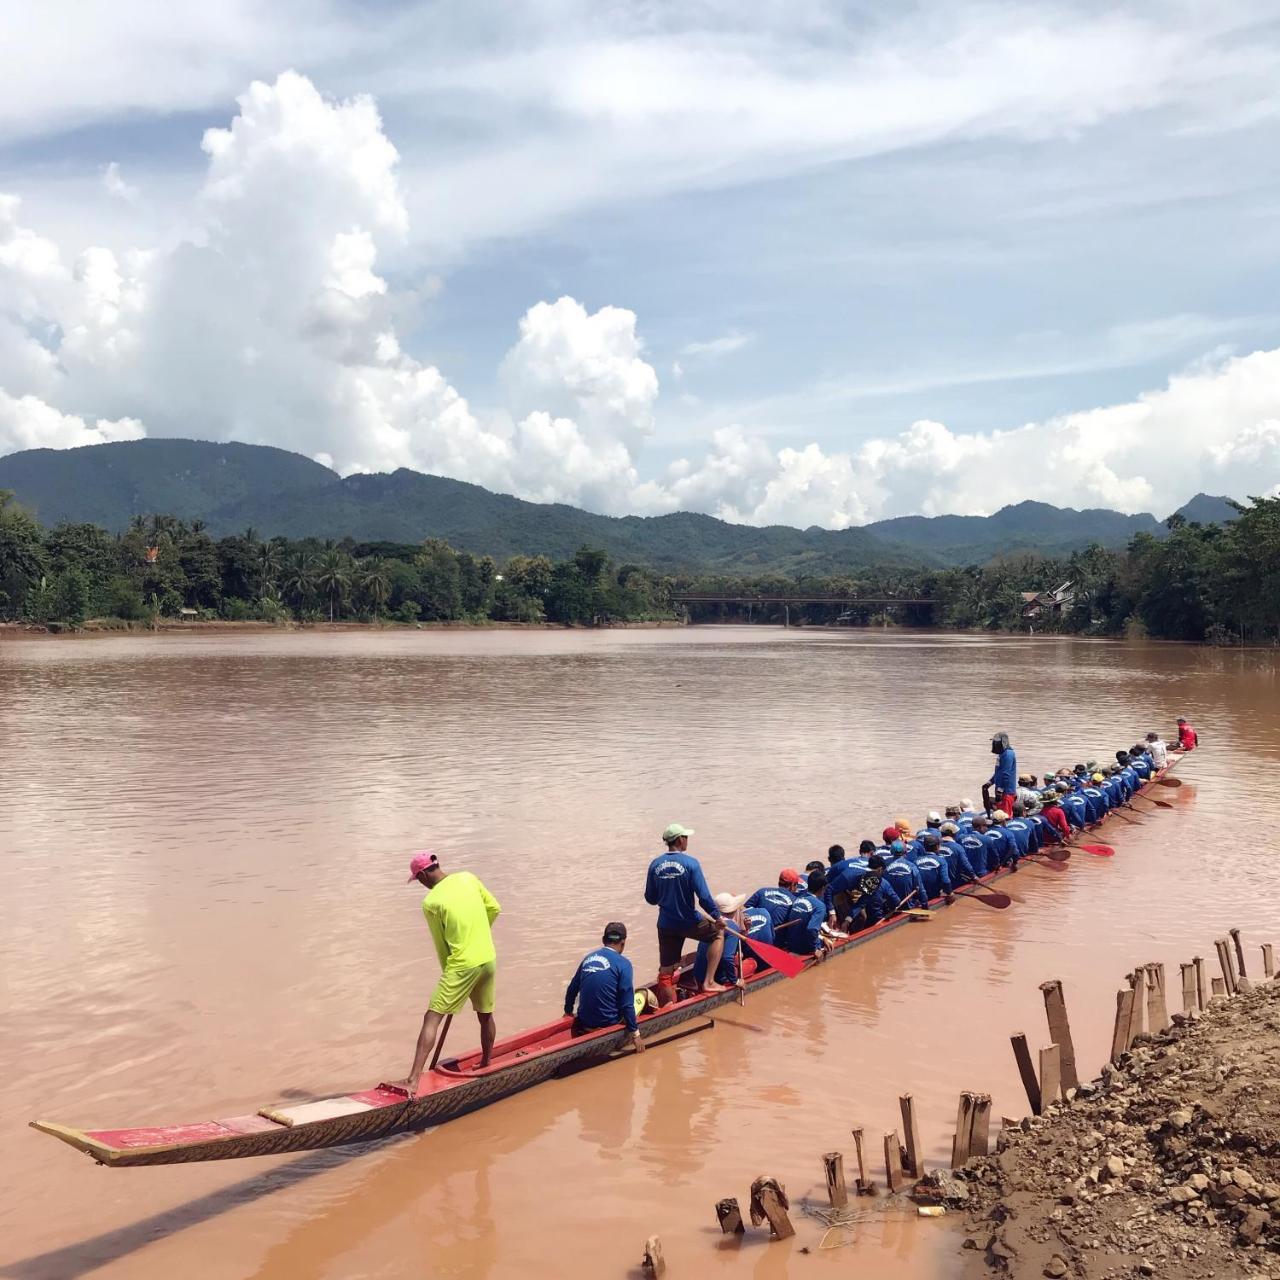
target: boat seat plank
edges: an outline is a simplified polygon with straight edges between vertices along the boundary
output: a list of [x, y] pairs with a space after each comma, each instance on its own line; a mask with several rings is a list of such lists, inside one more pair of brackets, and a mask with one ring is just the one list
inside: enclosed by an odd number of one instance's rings
[[372, 1109], [369, 1103], [346, 1096], [289, 1106], [263, 1108], [258, 1114], [266, 1119], [291, 1127], [295, 1125], [343, 1117]]
[[219, 1123], [231, 1131], [240, 1134], [245, 1134], [269, 1131], [280, 1127], [279, 1122], [268, 1118], [260, 1114], [250, 1114], [222, 1119]]

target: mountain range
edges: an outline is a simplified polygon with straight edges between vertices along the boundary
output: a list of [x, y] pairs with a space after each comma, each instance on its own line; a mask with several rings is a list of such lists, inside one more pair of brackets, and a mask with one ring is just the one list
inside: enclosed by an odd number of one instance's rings
[[[87, 521], [119, 532], [136, 515], [163, 513], [203, 522], [215, 538], [252, 527], [262, 536], [314, 537], [409, 543], [440, 536], [457, 548], [502, 558], [519, 553], [566, 557], [585, 543], [603, 549], [616, 559], [668, 570], [688, 569], [738, 574], [770, 572], [828, 574], [892, 565], [963, 565], [1025, 550], [1060, 555], [1093, 543], [1120, 548], [1140, 531], [1163, 537], [1166, 528], [1150, 514], [1126, 515], [1106, 509], [1072, 510], [1027, 500], [987, 516], [906, 516], [844, 530], [741, 526], [689, 511], [653, 517], [600, 515], [562, 504], [537, 504], [464, 482], [407, 470], [344, 477], [301, 455], [269, 446], [174, 439], [147, 439], [62, 450], [36, 449], [0, 456], [0, 489], [8, 489], [46, 525]], [[1236, 518], [1228, 499], [1198, 494], [1177, 513], [1202, 524]]]

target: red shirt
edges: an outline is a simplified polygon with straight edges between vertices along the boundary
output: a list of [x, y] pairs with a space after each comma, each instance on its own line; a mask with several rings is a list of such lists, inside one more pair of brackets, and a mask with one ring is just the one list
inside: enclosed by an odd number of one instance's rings
[[1180, 747], [1184, 750], [1190, 750], [1195, 748], [1198, 744], [1198, 737], [1194, 729], [1190, 724], [1185, 723], [1178, 726], [1179, 742]]

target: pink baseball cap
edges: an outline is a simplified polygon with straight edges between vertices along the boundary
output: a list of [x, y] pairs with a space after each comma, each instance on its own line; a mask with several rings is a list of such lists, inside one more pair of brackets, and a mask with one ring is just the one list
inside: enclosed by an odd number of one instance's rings
[[410, 864], [410, 875], [407, 882], [412, 883], [424, 871], [438, 866], [439, 862], [437, 854], [428, 850], [423, 850], [413, 855]]

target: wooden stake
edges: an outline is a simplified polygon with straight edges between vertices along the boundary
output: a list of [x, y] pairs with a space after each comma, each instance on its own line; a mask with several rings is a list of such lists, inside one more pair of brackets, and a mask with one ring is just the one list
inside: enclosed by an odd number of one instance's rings
[[1062, 1081], [1065, 1089], [1078, 1089], [1079, 1083], [1072, 1039], [1066, 1011], [1062, 983], [1058, 979], [1041, 983], [1040, 988], [1044, 996], [1050, 1040], [1060, 1047]]
[[1116, 1063], [1128, 1048], [1128, 1037], [1130, 1018], [1134, 995], [1132, 988], [1117, 992], [1116, 1011], [1110, 1058], [1112, 1063]]
[[1227, 993], [1224, 979], [1216, 977], [1211, 979], [1212, 989], [1212, 997], [1225, 997]]
[[659, 1238], [651, 1235], [645, 1242], [642, 1269], [646, 1276], [656, 1278], [663, 1276], [666, 1270], [666, 1265]]
[[1274, 966], [1273, 947], [1271, 943], [1262, 944], [1261, 950], [1262, 954], [1263, 971], [1266, 978], [1273, 978], [1275, 971]]
[[1241, 977], [1247, 976], [1241, 937], [1241, 932], [1239, 928], [1231, 928], [1229, 934], [1234, 946], [1237, 974]]
[[1182, 1010], [1184, 1014], [1189, 1015], [1198, 1010], [1197, 989], [1195, 967], [1193, 963], [1182, 963], [1180, 967], [1182, 990]]
[[1129, 984], [1134, 994], [1130, 1009], [1130, 1019], [1127, 1034], [1126, 1049], [1132, 1046], [1135, 1039], [1146, 1031], [1145, 1021], [1145, 979], [1142, 970], [1138, 969], [1128, 975]]
[[975, 1096], [970, 1092], [964, 1091], [960, 1096], [957, 1118], [956, 1132], [954, 1137], [951, 1167], [955, 1169], [962, 1167], [969, 1157], [972, 1140]]
[[903, 1171], [900, 1156], [899, 1138], [896, 1131], [891, 1131], [884, 1136], [884, 1147], [887, 1185], [890, 1193], [895, 1194], [901, 1190], [904, 1182]]
[[970, 1145], [970, 1155], [986, 1157], [989, 1153], [989, 1137], [991, 1106], [991, 1096], [986, 1094], [975, 1095], [974, 1115]]
[[1060, 1047], [1055, 1044], [1039, 1049], [1040, 1085], [1042, 1108], [1046, 1109], [1059, 1100], [1062, 1090], [1060, 1062]]
[[769, 1221], [772, 1237], [779, 1240], [795, 1235], [794, 1228], [787, 1213], [788, 1203], [782, 1186], [774, 1179], [763, 1176], [756, 1178], [751, 1187], [752, 1221], [757, 1224], [765, 1220]]
[[839, 1152], [829, 1152], [822, 1156], [828, 1196], [831, 1206], [835, 1208], [844, 1208], [849, 1203], [843, 1168], [843, 1155]]
[[1209, 986], [1205, 970], [1205, 962], [1203, 957], [1192, 957], [1196, 975], [1197, 995], [1198, 1007], [1202, 1012], [1207, 1004], [1209, 996]]
[[1010, 1037], [1020, 1076], [1033, 1114], [1040, 1115], [1041, 1099], [1037, 1074], [1030, 1053], [1025, 1034], [1020, 1032]]
[[1226, 939], [1217, 939], [1214, 943], [1225, 989], [1225, 994], [1229, 995], [1234, 994], [1233, 971], [1230, 953], [1229, 944]]
[[1165, 992], [1165, 970], [1163, 964], [1151, 963], [1144, 966], [1146, 978], [1146, 997], [1149, 1028], [1152, 1034], [1168, 1030], [1169, 1024]]
[[863, 1150], [863, 1130], [859, 1128], [853, 1128], [852, 1133], [855, 1145], [858, 1168], [858, 1175], [856, 1183], [856, 1194], [861, 1195], [871, 1195], [875, 1193], [874, 1183], [867, 1178]]
[[912, 1177], [919, 1179], [923, 1177], [925, 1172], [923, 1164], [922, 1148], [912, 1094], [900, 1095], [900, 1109], [905, 1138], [906, 1170]]
[[727, 1234], [741, 1234], [745, 1232], [739, 1204], [736, 1198], [726, 1198], [717, 1202], [715, 1209], [722, 1233]]

